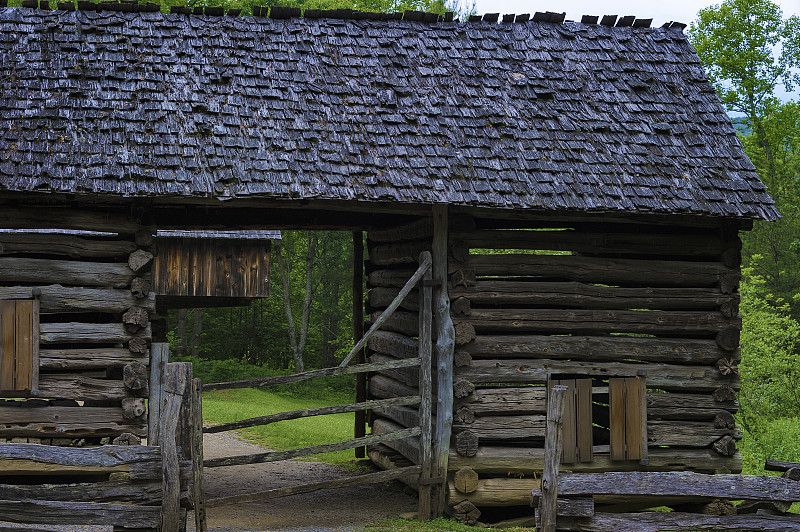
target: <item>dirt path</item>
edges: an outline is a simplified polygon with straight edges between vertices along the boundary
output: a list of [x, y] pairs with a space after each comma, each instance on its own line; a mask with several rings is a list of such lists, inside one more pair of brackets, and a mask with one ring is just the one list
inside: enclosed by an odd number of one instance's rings
[[[417, 504], [416, 498], [406, 492], [401, 484], [396, 483], [327, 490], [270, 500], [262, 503], [250, 503], [208, 509], [209, 530], [231, 532], [278, 530], [299, 532], [324, 531], [345, 531], [384, 519], [415, 512]], [[310, 482], [334, 479], [359, 474], [345, 468], [317, 462], [286, 461], [273, 463], [225, 467], [205, 470], [206, 497], [210, 498], [256, 492]], [[213, 458], [264, 452], [264, 448], [239, 440], [233, 433], [205, 434], [204, 441], [204, 458]]]

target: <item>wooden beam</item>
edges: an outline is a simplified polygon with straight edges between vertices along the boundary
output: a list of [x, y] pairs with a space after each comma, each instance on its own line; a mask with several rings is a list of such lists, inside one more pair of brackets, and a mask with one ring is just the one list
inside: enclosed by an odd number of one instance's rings
[[475, 328], [479, 335], [483, 333], [525, 332], [572, 333], [576, 334], [617, 332], [621, 333], [656, 334], [704, 335], [715, 334], [731, 326], [741, 329], [741, 318], [725, 318], [720, 312], [682, 311], [659, 311], [591, 310], [559, 309], [473, 309], [468, 317], [455, 319], [457, 323], [464, 321], [469, 323]]
[[[437, 410], [435, 440], [433, 458], [433, 477], [445, 477], [448, 467], [448, 459], [452, 429], [453, 409], [453, 359], [455, 344], [455, 329], [450, 314], [450, 302], [446, 281], [448, 270], [448, 213], [446, 205], [433, 205], [433, 239], [432, 246], [433, 278], [440, 281], [434, 292], [434, 310], [436, 343], [435, 348], [437, 368]], [[446, 485], [442, 484], [433, 486], [432, 495], [433, 500], [431, 517], [435, 518], [444, 515], [446, 503]]]
[[647, 362], [662, 362], [704, 365], [710, 365], [730, 353], [718, 346], [713, 339], [661, 338], [652, 338], [617, 336], [557, 336], [535, 335], [490, 335], [480, 334], [473, 341], [458, 348], [468, 353], [474, 358], [525, 358], [572, 359], [583, 357], [596, 361], [621, 361], [632, 359]]
[[[571, 464], [569, 469], [574, 472], [601, 472], [610, 470], [631, 471], [681, 471], [685, 470], [697, 472], [722, 473], [737, 473], [741, 471], [742, 461], [738, 454], [730, 457], [723, 456], [710, 449], [689, 448], [680, 450], [651, 448], [649, 452], [649, 466], [643, 466], [637, 461], [611, 461], [607, 455], [594, 454], [592, 462]], [[539, 474], [543, 467], [544, 452], [542, 448], [495, 446], [481, 446], [474, 457], [461, 456], [453, 450], [450, 455], [449, 470], [456, 471], [462, 467], [470, 466], [481, 474], [506, 475], [510, 472], [521, 475]]]
[[0, 257], [0, 282], [9, 283], [37, 283], [41, 284], [54, 283], [63, 285], [96, 286], [119, 288], [129, 287], [132, 280], [136, 275], [126, 264], [120, 263], [86, 262], [65, 260], [6, 257]]
[[795, 502], [800, 500], [800, 482], [777, 477], [765, 476], [721, 474], [709, 475], [690, 472], [645, 472], [633, 471], [629, 472], [583, 473], [564, 473], [559, 478], [559, 493], [563, 495], [639, 495], [679, 497], [708, 497], [713, 498]]
[[639, 370], [647, 370], [648, 386], [659, 389], [684, 392], [694, 391], [701, 392], [714, 391], [719, 385], [728, 385], [735, 390], [740, 387], [737, 380], [722, 376], [715, 368], [706, 366], [685, 366], [669, 364], [632, 364], [611, 362], [570, 361], [549, 359], [527, 360], [504, 360], [473, 360], [470, 366], [456, 368], [456, 375], [476, 384], [497, 382], [514, 383], [545, 384], [548, 372], [560, 374], [575, 374], [598, 377], [621, 376], [635, 376]]
[[165, 398], [161, 413], [159, 441], [162, 461], [163, 487], [163, 499], [161, 509], [161, 531], [166, 532], [180, 532], [180, 475], [179, 458], [176, 439], [180, 422], [181, 403], [190, 397], [184, 397], [187, 385], [191, 377], [191, 364], [185, 363], [167, 363], [166, 368], [166, 373], [164, 386]]
[[149, 506], [159, 504], [162, 497], [161, 481], [149, 481], [133, 482], [125, 481], [111, 481], [70, 484], [42, 484], [18, 485], [0, 484], [0, 500], [35, 500], [110, 503], [125, 503], [140, 504]]
[[7, 443], [0, 446], [0, 476], [32, 474], [57, 475], [84, 474], [99, 474], [118, 471], [128, 471], [132, 465], [154, 463], [160, 463], [159, 448], [144, 446], [117, 446], [109, 445], [91, 448], [80, 448]]
[[107, 237], [103, 238], [54, 233], [27, 233], [23, 232], [11, 233], [0, 233], [0, 255], [7, 254], [26, 254], [61, 255], [73, 258], [121, 258], [126, 257], [137, 249], [135, 242], [128, 240], [112, 240]]
[[192, 487], [192, 498], [195, 514], [195, 532], [207, 532], [207, 521], [203, 461], [203, 428], [202, 405], [202, 380], [196, 377], [191, 384], [191, 414], [192, 438], [191, 453], [193, 478]]
[[122, 323], [83, 323], [69, 322], [67, 323], [41, 323], [40, 328], [40, 343], [46, 345], [69, 343], [125, 343], [134, 338], [144, 338], [148, 339], [153, 335], [149, 326], [133, 334], [127, 331]]
[[559, 529], [571, 531], [622, 532], [659, 532], [664, 530], [677, 531], [718, 530], [745, 530], [769, 532], [783, 532], [800, 529], [800, 520], [792, 516], [743, 515], [716, 516], [682, 512], [644, 512], [640, 513], [596, 513], [591, 517], [574, 518], [566, 517], [559, 519]]
[[19, 206], [3, 205], [0, 211], [0, 228], [15, 229], [65, 229], [128, 234], [132, 235], [145, 227], [134, 221], [128, 216], [124, 214], [125, 209], [117, 207], [113, 210], [102, 210], [95, 207], [84, 209], [69, 207], [61, 207], [52, 205], [44, 206]]
[[170, 360], [169, 343], [153, 343], [151, 347], [150, 376], [150, 380], [149, 384], [151, 400], [148, 406], [149, 416], [148, 420], [150, 431], [150, 443], [155, 446], [159, 445], [161, 417], [161, 411], [164, 406], [165, 397], [164, 393], [164, 384], [166, 377], [166, 365]]
[[149, 365], [150, 361], [147, 353], [132, 353], [128, 349], [107, 347], [109, 348], [90, 348], [40, 349], [40, 368], [50, 370], [81, 370], [107, 368], [121, 368], [133, 362]]
[[104, 437], [117, 436], [126, 432], [142, 437], [147, 436], [147, 424], [144, 418], [124, 419], [122, 408], [106, 407], [63, 407], [51, 406], [32, 408], [27, 408], [16, 406], [0, 406], [0, 437], [5, 438], [23, 437], [42, 438], [77, 438], [91, 436]]
[[28, 500], [24, 501], [10, 501], [0, 500], [0, 513], [4, 520], [25, 523], [36, 522], [42, 524], [71, 525], [109, 525], [133, 528], [157, 528], [160, 524], [158, 507], [123, 504], [85, 502], [43, 501]]
[[94, 312], [121, 313], [133, 306], [139, 306], [151, 311], [155, 311], [155, 294], [151, 293], [146, 299], [135, 298], [128, 289], [122, 289], [67, 287], [55, 284], [40, 286], [12, 286], [0, 287], [0, 299], [20, 299], [31, 298], [33, 290], [39, 290], [40, 308], [42, 313], [67, 312]]

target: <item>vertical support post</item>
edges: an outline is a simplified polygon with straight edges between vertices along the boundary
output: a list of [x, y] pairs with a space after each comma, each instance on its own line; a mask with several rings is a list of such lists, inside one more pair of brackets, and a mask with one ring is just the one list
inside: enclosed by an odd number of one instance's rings
[[[364, 334], [363, 261], [363, 235], [361, 231], [356, 231], [352, 233], [353, 239], [353, 282], [352, 286], [353, 302], [353, 333], [354, 345], [360, 341]], [[366, 402], [367, 397], [367, 373], [357, 373], [356, 378], [356, 403]], [[366, 411], [357, 411], [355, 415], [354, 438], [366, 436]], [[363, 458], [367, 455], [365, 447], [357, 447], [355, 451], [355, 458]], [[356, 363], [361, 364], [366, 361], [363, 348], [356, 356]]]
[[[431, 483], [433, 459], [432, 436], [432, 352], [433, 348], [432, 339], [432, 287], [430, 283], [432, 276], [430, 267], [426, 272], [420, 284], [419, 325], [419, 350], [420, 364], [419, 381], [420, 401], [419, 414], [421, 434], [420, 439], [421, 472], [419, 478], [419, 501], [418, 518], [422, 521], [430, 520], [432, 513]], [[422, 263], [430, 254], [426, 251], [420, 255], [419, 262]]]
[[176, 439], [178, 434], [179, 419], [184, 399], [188, 401], [187, 390], [191, 374], [191, 363], [167, 363], [166, 368], [166, 377], [164, 383], [164, 400], [159, 427], [159, 440], [161, 449], [163, 477], [163, 496], [161, 514], [161, 532], [179, 532], [181, 528], [180, 487], [180, 481], [179, 458]]
[[562, 452], [562, 426], [567, 390], [567, 386], [559, 385], [553, 385], [550, 390], [547, 409], [544, 463], [541, 484], [542, 495], [539, 504], [539, 514], [542, 528], [536, 527], [543, 532], [556, 532], [556, 509], [558, 486], [558, 474], [559, 464]]
[[433, 277], [439, 283], [435, 289], [434, 298], [436, 341], [435, 349], [437, 364], [437, 382], [438, 386], [437, 403], [436, 434], [434, 450], [434, 478], [443, 480], [434, 484], [432, 516], [439, 517], [445, 514], [447, 492], [446, 487], [447, 469], [452, 429], [453, 411], [453, 361], [455, 342], [455, 330], [450, 314], [450, 304], [447, 286], [448, 272], [448, 210], [446, 205], [433, 205], [433, 239], [432, 243]]
[[166, 365], [169, 361], [170, 355], [168, 343], [152, 343], [150, 353], [150, 397], [148, 403], [148, 444], [152, 446], [159, 446], [159, 437], [161, 413], [164, 403], [164, 386], [166, 369]]
[[191, 394], [192, 416], [192, 440], [193, 498], [195, 514], [195, 532], [207, 532], [206, 506], [204, 495], [203, 447], [202, 391], [202, 381], [198, 378], [192, 379]]
[[647, 370], [640, 370], [636, 373], [639, 377], [640, 396], [641, 402], [641, 418], [640, 422], [641, 432], [641, 452], [640, 465], [649, 465], [648, 437], [647, 416], [647, 389], [646, 384], [647, 374]]

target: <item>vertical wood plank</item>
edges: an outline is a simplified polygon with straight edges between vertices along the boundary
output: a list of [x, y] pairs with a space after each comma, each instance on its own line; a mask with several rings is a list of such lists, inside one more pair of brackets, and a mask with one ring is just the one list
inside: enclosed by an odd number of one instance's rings
[[541, 487], [542, 495], [539, 502], [539, 514], [541, 521], [541, 531], [546, 532], [556, 532], [556, 506], [558, 486], [558, 477], [559, 463], [562, 452], [562, 427], [567, 391], [567, 387], [562, 385], [553, 385], [549, 391], [548, 400], [546, 422], [545, 449]]
[[176, 439], [182, 402], [187, 384], [185, 371], [182, 363], [167, 363], [166, 368], [166, 374], [164, 386], [165, 398], [161, 416], [159, 440], [162, 458], [163, 480], [163, 488], [161, 518], [161, 532], [180, 532], [180, 481], [178, 453]]
[[166, 365], [169, 361], [169, 343], [154, 343], [151, 345], [150, 364], [150, 398], [148, 402], [148, 444], [152, 446], [158, 446], [159, 442], [161, 411], [163, 408], [165, 398], [164, 391], [164, 385], [166, 369]]
[[32, 356], [32, 300], [17, 300], [15, 303], [16, 335], [15, 339], [16, 343], [15, 352], [15, 389], [19, 391], [31, 390]]
[[626, 453], [625, 450], [625, 382], [623, 378], [609, 378], [609, 385], [610, 430], [610, 456], [611, 460], [625, 460]]
[[640, 465], [649, 465], [647, 425], [647, 412], [646, 371], [641, 371], [638, 380], [640, 396], [641, 399], [640, 404], [641, 417], [640, 415], [641, 439], [641, 450]]
[[191, 394], [192, 428], [192, 458], [193, 480], [193, 498], [195, 514], [195, 531], [200, 532], [207, 532], [206, 506], [204, 492], [203, 449], [202, 391], [202, 383], [200, 378], [192, 379]]
[[[450, 304], [447, 287], [448, 271], [448, 210], [446, 205], [433, 205], [433, 240], [432, 244], [433, 274], [434, 280], [438, 281], [434, 295], [434, 310], [436, 333], [435, 351], [437, 359], [437, 410], [434, 455], [434, 477], [439, 478], [446, 478], [452, 430], [453, 410], [453, 359], [455, 343], [455, 330], [450, 314]], [[432, 516], [439, 517], [445, 514], [447, 486], [444, 482], [434, 486]]]
[[592, 461], [593, 455], [592, 394], [592, 379], [578, 379], [576, 382], [576, 416], [577, 438], [577, 461], [583, 463]]
[[270, 286], [269, 279], [271, 263], [271, 254], [272, 244], [271, 240], [266, 242], [264, 253], [261, 253], [259, 265], [259, 279], [258, 294], [264, 297], [268, 297], [270, 292], [269, 291]]
[[215, 285], [216, 280], [215, 273], [217, 266], [217, 261], [214, 243], [210, 241], [206, 241], [204, 244], [204, 258], [203, 263], [204, 273], [203, 271], [204, 287], [203, 294], [209, 297], [215, 295], [216, 286]]
[[229, 294], [233, 297], [245, 297], [245, 283], [244, 276], [248, 266], [246, 262], [246, 257], [243, 251], [244, 246], [239, 242], [231, 240], [228, 243], [231, 253], [230, 284], [230, 290]]
[[178, 421], [178, 432], [177, 443], [179, 446], [179, 456], [181, 460], [191, 460], [192, 446], [193, 439], [192, 432], [192, 419], [193, 417], [191, 401], [188, 399], [191, 397], [192, 375], [192, 363], [180, 363], [182, 372], [184, 372], [185, 388], [182, 393], [184, 399], [181, 404], [181, 408]]
[[185, 280], [182, 284], [182, 293], [194, 296], [199, 295], [198, 270], [198, 264], [202, 259], [200, 245], [201, 241], [199, 239], [195, 240], [184, 240], [184, 246], [187, 260], [185, 268], [186, 272]]
[[[432, 273], [430, 267], [420, 283], [419, 324], [419, 346], [420, 366], [419, 379], [420, 401], [419, 411], [421, 432], [420, 437], [421, 472], [419, 486], [419, 501], [418, 518], [422, 521], [430, 520], [432, 513], [432, 501], [430, 480], [432, 476], [433, 452], [433, 445], [431, 428], [432, 406], [432, 353], [433, 349], [432, 338], [432, 288], [430, 284]], [[426, 260], [430, 253], [424, 251], [420, 256], [420, 263]]]
[[625, 424], [626, 460], [637, 460], [641, 459], [641, 435], [642, 431], [641, 422], [641, 416], [642, 398], [640, 392], [639, 378], [635, 377], [625, 378], [625, 391], [626, 395], [625, 416]]
[[577, 447], [576, 406], [575, 395], [576, 391], [574, 378], [567, 380], [561, 380], [556, 383], [567, 387], [562, 423], [562, 446], [563, 450], [562, 459], [562, 463], [574, 464], [577, 459]]
[[[355, 346], [361, 340], [364, 334], [364, 309], [363, 276], [364, 272], [363, 257], [364, 253], [363, 244], [363, 235], [361, 231], [356, 231], [352, 233], [353, 243], [353, 255], [352, 259], [353, 273], [352, 291], [353, 297], [352, 305], [353, 317], [353, 337]], [[356, 402], [365, 402], [367, 398], [367, 384], [368, 374], [359, 372], [356, 376]], [[366, 411], [355, 412], [354, 438], [363, 437], [366, 433]], [[355, 458], [363, 458], [367, 455], [365, 447], [359, 447], [355, 449]], [[361, 364], [365, 362], [365, 354], [363, 348], [356, 356], [356, 364]]]
[[33, 395], [37, 395], [39, 390], [39, 353], [40, 331], [40, 302], [38, 297], [32, 301], [31, 324], [32, 327], [31, 332], [31, 384], [30, 389]]
[[0, 305], [0, 340], [0, 389], [5, 390], [14, 390], [15, 356], [16, 343], [15, 338], [16, 319], [15, 316], [15, 302], [12, 300], [1, 300]]

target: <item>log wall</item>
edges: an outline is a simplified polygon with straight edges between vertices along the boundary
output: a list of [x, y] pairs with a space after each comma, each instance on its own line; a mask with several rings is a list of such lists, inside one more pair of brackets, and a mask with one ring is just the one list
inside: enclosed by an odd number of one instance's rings
[[[593, 460], [564, 466], [575, 471], [663, 471], [740, 472], [742, 463], [734, 444], [741, 437], [732, 416], [737, 410], [740, 315], [738, 290], [741, 244], [736, 223], [677, 219], [671, 223], [639, 223], [636, 219], [508, 220], [454, 215], [450, 219], [448, 284], [457, 342], [454, 365], [454, 420], [449, 467], [450, 505], [474, 498], [477, 506], [487, 497], [486, 487], [511, 479], [538, 478], [543, 463], [545, 388], [549, 378], [592, 378]], [[387, 305], [412, 273], [417, 254], [429, 244], [430, 226], [422, 220], [413, 227], [369, 233], [371, 269], [368, 276], [368, 311], [376, 313]], [[648, 459], [617, 461], [609, 456], [609, 378], [645, 376]], [[372, 357], [414, 357], [417, 298], [409, 298], [389, 327], [370, 342]], [[415, 386], [416, 373], [410, 369], [372, 376], [369, 393], [376, 398], [403, 395]], [[387, 431], [416, 423], [416, 412], [406, 407], [380, 410], [372, 431]], [[477, 474], [479, 490], [462, 492], [454, 475], [467, 469]], [[419, 449], [408, 443], [393, 450], [414, 461]], [[493, 507], [503, 503], [490, 496]], [[520, 504], [511, 496], [507, 505]]]
[[38, 392], [22, 393], [10, 391], [0, 392], [0, 421], [0, 442], [23, 442], [59, 445], [94, 445], [114, 442], [135, 443], [147, 436], [147, 413], [149, 349], [151, 338], [150, 319], [155, 310], [155, 297], [151, 289], [151, 275], [153, 231], [137, 222], [121, 208], [121, 213], [39, 205], [19, 210], [18, 215], [0, 216], [0, 299], [38, 299], [40, 303]]

